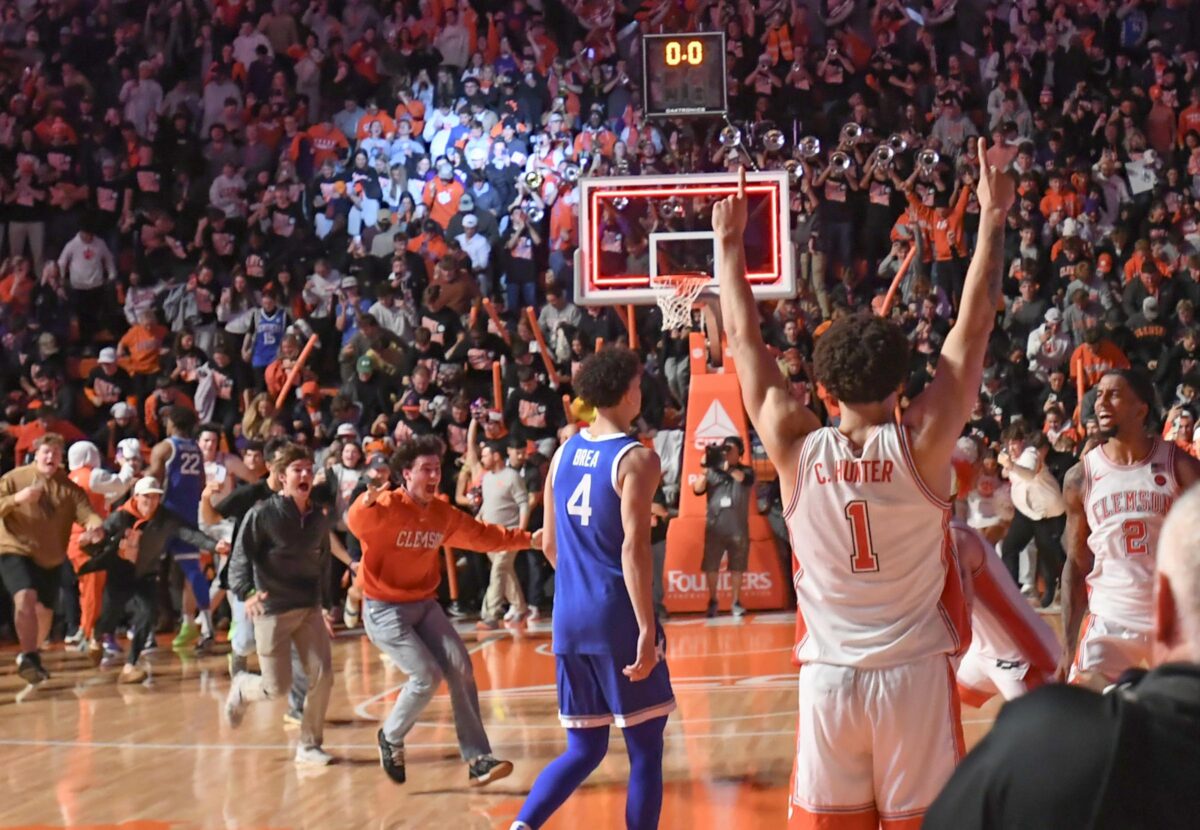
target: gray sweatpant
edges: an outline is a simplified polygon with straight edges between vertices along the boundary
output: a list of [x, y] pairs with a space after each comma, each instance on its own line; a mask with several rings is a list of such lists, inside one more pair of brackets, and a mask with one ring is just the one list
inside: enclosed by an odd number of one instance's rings
[[409, 677], [395, 705], [385, 721], [383, 731], [389, 742], [401, 745], [444, 678], [448, 684], [461, 756], [466, 762], [490, 753], [491, 747], [482, 723], [479, 700], [470, 657], [463, 642], [436, 601], [431, 599], [407, 603], [389, 603], [367, 598], [364, 602], [363, 622], [368, 638], [389, 657]]

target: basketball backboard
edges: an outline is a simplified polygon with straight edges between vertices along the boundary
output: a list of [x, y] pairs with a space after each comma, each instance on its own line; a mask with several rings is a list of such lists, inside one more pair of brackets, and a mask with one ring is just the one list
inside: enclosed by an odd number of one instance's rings
[[[651, 286], [652, 277], [705, 274], [712, 279], [707, 291], [716, 292], [716, 251], [711, 223], [711, 205], [737, 191], [737, 174], [722, 173], [673, 176], [584, 177], [580, 179], [580, 243], [576, 266], [576, 303], [583, 305], [653, 304], [657, 293]], [[796, 295], [789, 221], [788, 173], [784, 171], [747, 173], [748, 219], [745, 241], [747, 272], [755, 296], [760, 299], [781, 299]]]

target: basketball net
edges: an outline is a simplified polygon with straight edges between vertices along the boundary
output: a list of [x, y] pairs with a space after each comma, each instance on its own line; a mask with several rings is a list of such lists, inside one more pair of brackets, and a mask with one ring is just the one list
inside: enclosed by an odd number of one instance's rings
[[650, 286], [655, 292], [655, 300], [662, 313], [662, 330], [667, 331], [691, 327], [691, 311], [697, 300], [712, 278], [708, 275], [700, 273], [651, 276]]

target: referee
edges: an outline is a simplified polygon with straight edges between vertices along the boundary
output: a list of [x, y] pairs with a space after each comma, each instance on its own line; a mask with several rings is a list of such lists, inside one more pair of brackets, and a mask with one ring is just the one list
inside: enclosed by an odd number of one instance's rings
[[1158, 549], [1154, 647], [1156, 668], [1147, 673], [1129, 673], [1117, 687], [1104, 696], [1076, 686], [1046, 686], [1004, 706], [990, 734], [967, 756], [926, 815], [925, 830], [1101, 828], [1195, 828], [1200, 807], [1200, 707], [1200, 582], [1200, 488], [1193, 488], [1176, 502], [1163, 528]]

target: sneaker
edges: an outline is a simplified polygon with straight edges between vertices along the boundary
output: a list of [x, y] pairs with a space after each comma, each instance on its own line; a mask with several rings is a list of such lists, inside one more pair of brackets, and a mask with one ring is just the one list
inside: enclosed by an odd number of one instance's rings
[[506, 616], [504, 623], [504, 627], [508, 629], [520, 629], [525, 627], [526, 621], [526, 613], [519, 613], [511, 617]]
[[481, 631], [497, 631], [500, 627], [500, 623], [494, 620], [486, 620], [482, 619], [476, 623], [476, 630]]
[[394, 744], [386, 739], [384, 732], [381, 728], [377, 734], [381, 765], [390, 779], [397, 784], [406, 783], [405, 754], [403, 744]]
[[105, 656], [124, 657], [124, 652], [117, 642], [115, 636], [110, 634], [103, 636], [102, 645]]
[[543, 619], [543, 615], [539, 607], [534, 606], [529, 609], [526, 619], [529, 622], [539, 622]]
[[453, 618], [460, 618], [468, 616], [469, 612], [465, 609], [459, 601], [453, 600], [447, 609], [447, 614]]
[[184, 621], [181, 625], [179, 632], [172, 641], [172, 649], [178, 649], [185, 648], [200, 639], [201, 634], [199, 626], [189, 621]]
[[231, 678], [235, 677], [239, 674], [248, 671], [248, 658], [237, 654], [231, 651], [228, 655], [227, 660], [228, 673]]
[[1026, 598], [1032, 599], [1037, 597], [1038, 595], [1036, 588], [1031, 585], [1026, 585], [1021, 588], [1021, 595]]
[[204, 636], [196, 643], [194, 651], [197, 656], [202, 656], [211, 653], [215, 645], [215, 639], [211, 636]]
[[513, 772], [513, 764], [509, 761], [499, 760], [490, 755], [484, 755], [469, 763], [469, 784], [473, 787], [483, 786], [506, 777]]
[[146, 671], [138, 666], [133, 664], [126, 663], [122, 669], [117, 679], [118, 684], [141, 684], [147, 679], [148, 675]]
[[102, 644], [98, 641], [93, 639], [87, 643], [86, 649], [87, 657], [94, 667], [99, 667], [104, 657], [105, 653]]
[[283, 716], [283, 724], [290, 726], [300, 726], [303, 721], [303, 712], [296, 709], [289, 708]]
[[746, 609], [738, 602], [734, 602], [731, 607], [731, 612], [733, 617], [738, 618], [743, 617], [746, 613]]
[[502, 622], [507, 623], [519, 619], [521, 615], [517, 610], [515, 606], [510, 606], [504, 615], [503, 614]]
[[718, 602], [714, 600], [708, 603], [706, 613], [706, 617], [710, 618], [714, 618], [718, 616]]
[[320, 747], [298, 747], [294, 760], [294, 763], [298, 766], [327, 766], [333, 763], [334, 757], [323, 751]]
[[238, 728], [241, 724], [248, 704], [243, 693], [245, 683], [253, 676], [247, 673], [240, 673], [233, 678], [230, 689], [224, 705], [224, 711], [227, 722], [233, 728]]
[[155, 635], [152, 631], [147, 636], [145, 643], [144, 642], [142, 653], [145, 654], [157, 652], [159, 648]]
[[354, 603], [348, 596], [344, 605], [342, 620], [346, 628], [350, 629], [357, 628], [361, 621], [361, 607], [360, 603]]
[[49, 679], [50, 675], [41, 664], [40, 657], [35, 651], [18, 655], [16, 660], [19, 676], [31, 686], [35, 686]]
[[64, 643], [69, 646], [78, 646], [86, 641], [86, 637], [81, 627], [73, 633], [64, 637]]

